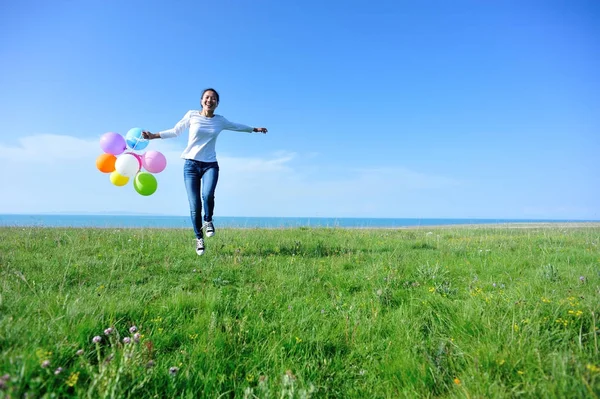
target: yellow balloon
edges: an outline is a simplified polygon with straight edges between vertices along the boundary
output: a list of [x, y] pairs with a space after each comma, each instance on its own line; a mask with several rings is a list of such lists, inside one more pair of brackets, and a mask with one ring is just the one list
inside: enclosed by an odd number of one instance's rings
[[120, 175], [117, 171], [113, 171], [110, 175], [110, 181], [116, 186], [123, 186], [127, 184], [129, 180], [129, 177], [127, 177]]

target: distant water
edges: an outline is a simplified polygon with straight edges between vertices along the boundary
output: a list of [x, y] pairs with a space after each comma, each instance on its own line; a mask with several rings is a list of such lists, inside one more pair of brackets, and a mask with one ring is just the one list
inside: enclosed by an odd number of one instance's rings
[[[426, 226], [524, 223], [546, 223], [589, 222], [585, 220], [549, 220], [527, 219], [453, 219], [383, 218], [334, 218], [312, 217], [215, 217], [214, 221], [218, 227], [239, 228], [282, 228], [305, 227], [356, 228], [392, 228]], [[186, 216], [107, 215], [63, 215], [59, 214], [43, 215], [0, 214], [0, 226], [25, 227], [33, 226], [42, 227], [85, 227], [108, 228], [191, 228], [190, 218]]]

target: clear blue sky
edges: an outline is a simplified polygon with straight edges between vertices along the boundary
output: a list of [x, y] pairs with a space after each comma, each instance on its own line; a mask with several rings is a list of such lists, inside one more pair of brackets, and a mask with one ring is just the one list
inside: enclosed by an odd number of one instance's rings
[[1, 182], [0, 213], [90, 212], [136, 212], [181, 215], [188, 214], [179, 156], [187, 137], [152, 142], [148, 149], [162, 150], [170, 161], [166, 171], [156, 175], [160, 189], [150, 197], [139, 196], [130, 185], [117, 189], [95, 167], [95, 158], [100, 154], [99, 137], [110, 130], [125, 134], [132, 126], [157, 131], [172, 127], [189, 109], [198, 109], [201, 90], [215, 86], [222, 96], [218, 112], [232, 121], [269, 128], [267, 136], [223, 131], [216, 145], [222, 172], [217, 192], [216, 216], [280, 216], [600, 219], [600, 3], [596, 1], [295, 1], [266, 0], [244, 1], [22, 1], [0, 5], [0, 176]]

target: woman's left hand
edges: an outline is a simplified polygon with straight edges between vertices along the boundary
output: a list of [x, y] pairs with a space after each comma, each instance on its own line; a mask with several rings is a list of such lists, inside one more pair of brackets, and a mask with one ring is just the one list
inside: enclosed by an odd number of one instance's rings
[[253, 128], [253, 132], [256, 132], [266, 134], [268, 132], [267, 128], [261, 127], [259, 128]]

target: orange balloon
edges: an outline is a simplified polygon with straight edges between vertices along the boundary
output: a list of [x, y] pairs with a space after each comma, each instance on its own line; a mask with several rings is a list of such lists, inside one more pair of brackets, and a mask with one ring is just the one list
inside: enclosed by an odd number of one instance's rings
[[115, 163], [117, 158], [113, 155], [112, 154], [104, 153], [99, 156], [96, 160], [96, 166], [98, 170], [104, 173], [110, 173], [114, 171], [115, 171]]

